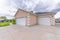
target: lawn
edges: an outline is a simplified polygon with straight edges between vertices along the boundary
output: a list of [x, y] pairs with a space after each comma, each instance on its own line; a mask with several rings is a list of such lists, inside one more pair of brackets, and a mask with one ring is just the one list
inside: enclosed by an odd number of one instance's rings
[[11, 19], [10, 21], [6, 22], [0, 22], [0, 27], [5, 26], [9, 26], [11, 24], [9, 23], [15, 24], [16, 24], [16, 23], [15, 19]]
[[0, 22], [0, 27], [3, 26], [9, 26], [11, 24], [8, 22]]

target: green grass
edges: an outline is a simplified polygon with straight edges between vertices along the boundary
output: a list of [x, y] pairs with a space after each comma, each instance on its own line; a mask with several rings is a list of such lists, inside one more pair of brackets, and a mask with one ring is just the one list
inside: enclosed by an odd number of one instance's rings
[[8, 22], [0, 22], [0, 27], [5, 26], [9, 26], [11, 24]]

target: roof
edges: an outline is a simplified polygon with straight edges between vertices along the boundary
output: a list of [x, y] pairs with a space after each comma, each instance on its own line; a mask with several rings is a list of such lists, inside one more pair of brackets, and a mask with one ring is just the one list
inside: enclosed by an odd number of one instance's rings
[[25, 12], [28, 13], [35, 15], [37, 15], [32, 12], [21, 9], [18, 9], [15, 15], [15, 17], [17, 13], [18, 14], [17, 12], [21, 11], [20, 10]]
[[57, 13], [51, 12], [37, 12], [34, 14], [55, 14]]
[[35, 13], [28, 11], [22, 9], [18, 9], [15, 15], [15, 17], [17, 13], [18, 14], [17, 12], [21, 11], [20, 10], [25, 12], [38, 16], [36, 15], [43, 14], [51, 14], [55, 15], [57, 13], [53, 12], [37, 12]]

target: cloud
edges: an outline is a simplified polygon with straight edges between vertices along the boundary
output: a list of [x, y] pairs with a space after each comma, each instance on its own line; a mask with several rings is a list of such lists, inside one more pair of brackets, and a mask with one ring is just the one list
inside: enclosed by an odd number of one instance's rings
[[22, 8], [28, 10], [33, 10], [36, 5], [39, 1], [40, 0], [35, 1], [37, 0], [21, 0], [23, 1], [19, 0], [18, 1], [16, 0], [12, 0], [11, 3], [13, 5], [17, 8]]
[[54, 11], [58, 12], [60, 9], [59, 10], [60, 6], [60, 0], [0, 0], [0, 14], [7, 14], [5, 15], [9, 14], [7, 15], [13, 15], [11, 16], [15, 15], [16, 12], [18, 8], [19, 8], [31, 11], [32, 10], [38, 12], [56, 12]]
[[[58, 4], [60, 3], [60, 0], [22, 0], [22, 1], [21, 0], [18, 0], [18, 1], [17, 0], [13, 0], [13, 2], [12, 2], [13, 5], [17, 5], [14, 7], [21, 8], [26, 10], [33, 10], [33, 11], [37, 11], [38, 12], [39, 11], [39, 12], [52, 12], [53, 10], [57, 9], [59, 6]], [[58, 5], [58, 6], [57, 5]]]
[[8, 9], [9, 11], [9, 4], [10, 6], [9, 0], [0, 0], [0, 14], [5, 14], [9, 13]]
[[[60, 0], [11, 0], [11, 6], [13, 6], [12, 9], [14, 6], [16, 10], [17, 9], [19, 8], [31, 11], [32, 10], [38, 12], [52, 12], [56, 11], [57, 8], [57, 11], [59, 7], [60, 9], [60, 6], [57, 4], [60, 4]], [[57, 7], [57, 5], [58, 5], [58, 6]]]
[[37, 11], [37, 10], [41, 12], [52, 12], [52, 10], [54, 10], [58, 8], [59, 6], [57, 8], [57, 4], [59, 4], [60, 2], [59, 0], [41, 0], [37, 5], [34, 10]]
[[31, 0], [27, 1], [28, 0], [22, 2], [27, 6], [27, 8], [26, 6], [27, 10], [33, 10], [37, 4], [38, 4], [40, 0], [35, 1], [37, 0]]

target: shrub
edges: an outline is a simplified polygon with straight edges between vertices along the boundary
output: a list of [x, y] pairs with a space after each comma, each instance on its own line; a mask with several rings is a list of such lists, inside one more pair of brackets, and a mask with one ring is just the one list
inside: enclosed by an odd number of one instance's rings
[[16, 20], [14, 19], [12, 19], [11, 18], [10, 23], [15, 24], [16, 24]]

